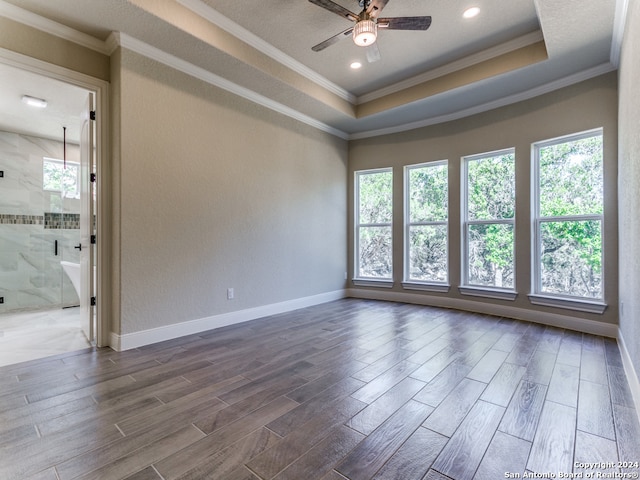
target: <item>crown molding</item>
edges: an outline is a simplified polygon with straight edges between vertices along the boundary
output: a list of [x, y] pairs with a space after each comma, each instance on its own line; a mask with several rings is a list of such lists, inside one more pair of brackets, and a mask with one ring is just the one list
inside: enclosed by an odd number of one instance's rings
[[222, 89], [242, 97], [248, 100], [325, 132], [346, 140], [349, 137], [347, 133], [328, 125], [298, 111], [268, 98], [249, 89], [238, 85], [209, 71], [145, 43], [135, 38], [122, 33], [113, 32], [106, 43], [111, 46], [120, 46], [170, 67]]
[[217, 11], [204, 3], [200, 0], [176, 0], [185, 7], [231, 34], [240, 40], [276, 61], [345, 100], [353, 104], [356, 102], [356, 96], [299, 62], [248, 30], [242, 27]]
[[415, 129], [459, 119], [533, 98], [616, 70], [615, 66], [608, 62], [597, 66], [539, 86], [535, 88], [466, 109], [461, 110], [451, 113], [418, 121], [387, 128], [360, 132], [349, 135], [348, 140], [356, 140], [403, 132]]
[[7, 2], [0, 0], [0, 15], [33, 28], [72, 42], [100, 53], [108, 55], [108, 49], [104, 42], [94, 37], [33, 13]]
[[611, 63], [617, 68], [619, 67], [620, 57], [626, 22], [628, 9], [629, 0], [617, 0], [616, 4], [614, 21], [610, 57]]
[[504, 43], [439, 67], [410, 78], [369, 93], [359, 96], [356, 101], [356, 104], [362, 104], [412, 87], [483, 62], [491, 59], [544, 40], [542, 32], [538, 30]]

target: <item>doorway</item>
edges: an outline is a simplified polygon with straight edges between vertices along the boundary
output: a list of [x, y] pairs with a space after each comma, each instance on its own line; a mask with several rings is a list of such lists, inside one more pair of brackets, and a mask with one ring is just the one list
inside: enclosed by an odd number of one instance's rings
[[[0, 57], [0, 103], [3, 113], [0, 121], [0, 188], [3, 192], [0, 202], [0, 353], [0, 365], [86, 348], [103, 343], [96, 335], [98, 318], [94, 304], [97, 273], [95, 242], [97, 236], [96, 203], [95, 179], [98, 136], [88, 110], [88, 102], [95, 98], [96, 91], [72, 78], [67, 80], [59, 68], [28, 59]], [[47, 106], [31, 106], [28, 99], [36, 99]]]

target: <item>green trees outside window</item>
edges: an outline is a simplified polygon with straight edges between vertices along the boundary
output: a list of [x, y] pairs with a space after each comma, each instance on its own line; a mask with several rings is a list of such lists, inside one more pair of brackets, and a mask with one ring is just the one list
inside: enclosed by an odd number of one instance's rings
[[463, 263], [464, 273], [463, 277], [465, 285], [514, 289], [514, 232], [515, 210], [515, 171], [514, 150], [503, 151], [466, 157], [463, 159], [465, 175], [464, 190], [465, 201], [464, 224], [463, 230], [465, 257]]
[[405, 280], [429, 283], [446, 283], [448, 279], [448, 169], [447, 162], [432, 162], [434, 163], [411, 166], [406, 168], [405, 188], [407, 193], [406, 216], [406, 238], [405, 253], [407, 254]]
[[393, 201], [392, 197], [393, 185], [393, 175], [391, 169], [376, 170], [356, 172], [356, 274], [357, 278], [392, 279], [392, 237]]
[[53, 191], [60, 192], [66, 198], [79, 198], [79, 164], [71, 162], [67, 162], [66, 167], [62, 161], [45, 157], [43, 160], [43, 189], [47, 191]]
[[[532, 145], [532, 245], [519, 244], [518, 249], [532, 252], [532, 302], [578, 302], [586, 300], [590, 304], [603, 299], [604, 173], [602, 128], [560, 138], [539, 142]], [[505, 150], [463, 157], [461, 165], [461, 287], [469, 287], [467, 291], [494, 290], [485, 294], [506, 298], [515, 294], [515, 220], [516, 214], [515, 149]], [[404, 280], [406, 288], [439, 290], [449, 282], [449, 166], [447, 160], [404, 166]], [[391, 168], [355, 172], [356, 277], [365, 280], [393, 280], [392, 248], [393, 202], [393, 173]]]
[[599, 299], [603, 298], [602, 281], [603, 172], [603, 141], [601, 129], [567, 137], [534, 144], [535, 177], [536, 181], [534, 205], [536, 249], [535, 276], [536, 293]]

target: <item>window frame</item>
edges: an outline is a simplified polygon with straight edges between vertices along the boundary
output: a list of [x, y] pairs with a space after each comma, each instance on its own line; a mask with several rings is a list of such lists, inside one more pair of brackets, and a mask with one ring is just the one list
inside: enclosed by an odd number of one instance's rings
[[[352, 279], [353, 284], [359, 286], [370, 286], [390, 288], [394, 286], [393, 273], [393, 167], [377, 168], [354, 171], [354, 276]], [[372, 277], [360, 276], [360, 229], [364, 227], [380, 227], [389, 228], [391, 235], [391, 256], [390, 260], [391, 270], [391, 277]], [[391, 183], [392, 187], [391, 194], [391, 218], [389, 222], [381, 223], [360, 223], [360, 182], [359, 180], [361, 176], [388, 172], [391, 173]]]
[[[540, 150], [545, 147], [577, 141], [598, 136], [602, 136], [603, 151], [602, 172], [604, 181], [604, 128], [593, 129], [532, 143], [531, 148], [532, 167], [531, 182], [531, 205], [532, 213], [531, 224], [532, 232], [531, 285], [532, 291], [528, 296], [532, 304], [602, 314], [607, 306], [604, 300], [605, 280], [605, 258], [604, 201], [605, 197], [604, 192], [605, 184], [603, 180], [602, 201], [602, 214], [586, 214], [545, 217], [541, 217], [540, 210]], [[601, 297], [582, 297], [573, 295], [548, 292], [544, 292], [542, 288], [541, 245], [541, 225], [545, 223], [564, 222], [569, 221], [596, 221], [600, 222], [601, 242]]]
[[[434, 161], [424, 162], [417, 164], [408, 165], [404, 166], [404, 239], [403, 243], [404, 247], [403, 258], [403, 288], [410, 290], [418, 290], [440, 292], [448, 292], [450, 288], [449, 255], [449, 231], [450, 205], [448, 201], [447, 205], [447, 216], [446, 220], [440, 221], [428, 221], [412, 222], [411, 217], [410, 200], [411, 196], [410, 181], [410, 175], [411, 171], [424, 168], [431, 168], [443, 166], [446, 168], [447, 176], [447, 199], [449, 195], [449, 161], [445, 159]], [[446, 277], [445, 281], [424, 280], [415, 279], [411, 278], [410, 263], [411, 254], [410, 235], [412, 226], [446, 226], [446, 249], [445, 253], [446, 263]]]
[[[514, 155], [514, 176], [515, 174], [515, 147], [507, 148], [464, 156], [460, 159], [462, 164], [461, 174], [461, 284], [458, 288], [461, 294], [503, 300], [513, 300], [517, 299], [516, 282], [516, 218], [517, 214], [516, 199], [514, 195], [514, 214], [513, 218], [479, 220], [469, 220], [469, 162], [507, 155]], [[492, 225], [499, 224], [512, 225], [513, 231], [513, 287], [503, 287], [473, 284], [469, 282], [469, 225]], [[514, 178], [514, 191], [516, 186]]]

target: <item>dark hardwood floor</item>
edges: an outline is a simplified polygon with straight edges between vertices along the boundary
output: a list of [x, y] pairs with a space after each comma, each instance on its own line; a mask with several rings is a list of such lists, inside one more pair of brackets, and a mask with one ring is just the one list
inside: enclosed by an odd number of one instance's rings
[[[129, 479], [133, 480], [206, 479], [254, 480], [261, 479], [400, 479], [476, 479], [525, 478], [525, 472], [593, 474], [597, 472], [638, 474], [639, 468], [619, 468], [617, 462], [640, 462], [640, 427], [615, 340], [503, 318], [414, 305], [346, 299], [121, 353], [106, 349], [82, 351], [0, 368], [0, 480]], [[585, 468], [583, 463], [605, 463]]]

